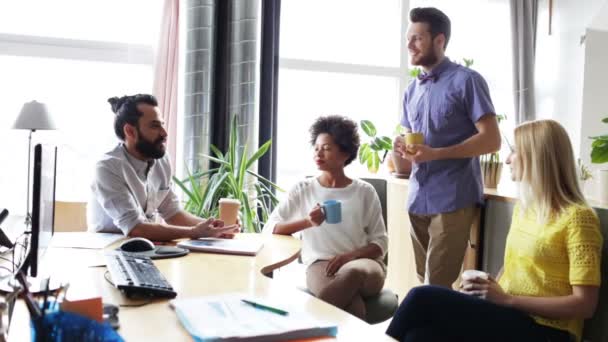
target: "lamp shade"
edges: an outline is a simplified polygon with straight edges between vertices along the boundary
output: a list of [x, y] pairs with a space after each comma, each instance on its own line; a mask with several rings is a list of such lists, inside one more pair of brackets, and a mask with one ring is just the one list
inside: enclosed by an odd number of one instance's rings
[[48, 112], [46, 105], [43, 103], [35, 101], [31, 101], [24, 104], [18, 117], [13, 126], [13, 129], [40, 130], [55, 130], [56, 128], [52, 119]]

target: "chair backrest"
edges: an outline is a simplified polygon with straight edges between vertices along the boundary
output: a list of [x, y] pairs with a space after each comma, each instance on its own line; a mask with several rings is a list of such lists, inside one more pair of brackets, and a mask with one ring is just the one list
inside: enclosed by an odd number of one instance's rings
[[375, 178], [362, 178], [360, 179], [372, 185], [376, 191], [380, 200], [382, 211], [382, 215], [386, 227], [387, 225], [387, 182], [385, 179]]
[[55, 201], [55, 209], [54, 232], [83, 232], [87, 230], [86, 209], [87, 202], [67, 202]]

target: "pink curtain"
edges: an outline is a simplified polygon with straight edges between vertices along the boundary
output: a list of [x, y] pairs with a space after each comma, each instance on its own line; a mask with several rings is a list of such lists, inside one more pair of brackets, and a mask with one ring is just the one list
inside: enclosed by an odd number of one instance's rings
[[176, 162], [177, 109], [178, 93], [177, 95], [178, 83], [178, 53], [179, 49], [178, 45], [179, 39], [179, 0], [165, 0], [163, 7], [161, 28], [158, 47], [156, 53], [155, 70], [153, 88], [153, 94], [157, 97], [159, 104], [159, 108], [165, 121], [168, 137], [167, 145], [171, 160], [173, 170], [175, 172]]

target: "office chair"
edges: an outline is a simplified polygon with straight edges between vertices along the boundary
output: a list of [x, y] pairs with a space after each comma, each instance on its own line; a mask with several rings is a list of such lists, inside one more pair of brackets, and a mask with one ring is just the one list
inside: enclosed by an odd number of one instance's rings
[[[364, 298], [366, 313], [365, 321], [370, 324], [374, 324], [382, 322], [392, 317], [397, 309], [399, 304], [397, 295], [389, 289], [384, 288], [375, 296]], [[369, 178], [360, 178], [372, 185], [376, 191], [380, 200], [382, 211], [382, 216], [386, 224], [387, 220], [387, 183], [385, 179]], [[314, 296], [308, 289], [305, 284], [305, 278], [298, 281], [297, 288]], [[300, 275], [305, 275], [305, 270], [301, 267], [297, 267], [296, 272]], [[300, 258], [298, 258], [298, 266], [303, 266]], [[384, 260], [386, 265], [388, 261], [388, 253]]]

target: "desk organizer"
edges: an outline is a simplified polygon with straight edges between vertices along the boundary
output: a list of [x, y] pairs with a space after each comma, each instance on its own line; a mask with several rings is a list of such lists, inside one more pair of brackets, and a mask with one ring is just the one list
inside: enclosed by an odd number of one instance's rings
[[110, 325], [97, 322], [88, 318], [74, 313], [61, 311], [55, 311], [46, 314], [45, 316], [31, 321], [32, 329], [32, 341], [38, 342], [47, 341], [59, 342], [78, 341], [88, 342], [91, 341], [101, 341], [122, 342], [124, 341], [120, 335], [114, 331]]

